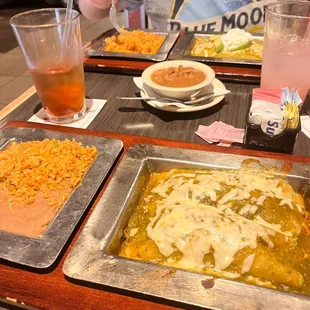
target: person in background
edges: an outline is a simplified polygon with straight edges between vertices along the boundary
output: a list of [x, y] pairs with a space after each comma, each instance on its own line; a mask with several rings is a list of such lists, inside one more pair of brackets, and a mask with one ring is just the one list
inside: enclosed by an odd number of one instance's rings
[[[161, 30], [207, 31], [206, 32], [218, 31], [225, 32], [233, 28], [243, 29], [252, 32], [261, 30], [264, 22], [265, 10], [265, 6], [272, 1], [269, 0], [114, 0], [119, 10], [123, 9], [136, 10], [144, 3], [146, 11], [150, 19], [153, 28]], [[111, 0], [79, 0], [80, 10], [85, 17], [91, 19], [98, 19], [108, 15], [111, 4]]]

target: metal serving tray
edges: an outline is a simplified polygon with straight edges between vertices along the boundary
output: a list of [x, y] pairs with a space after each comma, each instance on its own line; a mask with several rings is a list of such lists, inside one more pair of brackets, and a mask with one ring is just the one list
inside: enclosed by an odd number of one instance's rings
[[[182, 35], [174, 47], [169, 56], [169, 59], [180, 59], [197, 61], [207, 63], [229, 64], [240, 65], [244, 65], [261, 66], [262, 62], [261, 60], [252, 60], [240, 59], [228, 58], [210, 57], [192, 56], [190, 51], [194, 44], [197, 38], [211, 37], [211, 36], [223, 34], [222, 32], [202, 33], [197, 33], [189, 32]], [[256, 34], [258, 35], [253, 35], [253, 38], [263, 40], [263, 35]]]
[[74, 139], [86, 146], [94, 146], [98, 149], [99, 153], [96, 159], [85, 175], [80, 185], [72, 193], [42, 236], [37, 238], [27, 237], [3, 231], [0, 231], [0, 258], [16, 263], [35, 268], [46, 268], [52, 265], [64, 246], [84, 213], [87, 209], [97, 191], [122, 149], [123, 143], [119, 140], [99, 137], [79, 135], [34, 128], [10, 128], [3, 129], [0, 133], [0, 148], [3, 149], [11, 142], [16, 141], [20, 142], [31, 141], [40, 141], [47, 138], [52, 139], [64, 140], [65, 138]]
[[[117, 253], [123, 236], [123, 230], [141, 193], [145, 186], [151, 172], [159, 172], [175, 168], [239, 168], [242, 161], [250, 157], [238, 155], [171, 148], [149, 145], [136, 145], [128, 150], [106, 190], [101, 200], [95, 209], [65, 262], [63, 270], [66, 275], [72, 278], [163, 298], [189, 305], [196, 305], [216, 309], [238, 310], [243, 309], [310, 309], [310, 297], [298, 294], [289, 293], [224, 279], [216, 279], [212, 288], [212, 278], [205, 275], [134, 260], [119, 257]], [[298, 163], [293, 163], [293, 167], [287, 178], [296, 191], [300, 191], [303, 186], [309, 182], [310, 170], [310, 164]], [[264, 158], [256, 158], [267, 167], [283, 167], [284, 161]]]
[[[109, 52], [105, 52], [103, 49], [105, 45], [105, 39], [114, 35], [117, 35], [118, 33], [115, 29], [111, 29], [98, 38], [95, 43], [88, 48], [85, 53], [86, 57], [108, 58], [130, 59], [155, 61], [157, 62], [166, 60], [171, 49], [179, 36], [179, 32], [174, 31], [170, 32], [164, 31], [159, 31], [148, 29], [143, 29], [143, 31], [158, 34], [156, 35], [164, 36], [165, 40], [156, 54], [137, 54], [131, 53]], [[135, 29], [127, 29], [131, 31]]]

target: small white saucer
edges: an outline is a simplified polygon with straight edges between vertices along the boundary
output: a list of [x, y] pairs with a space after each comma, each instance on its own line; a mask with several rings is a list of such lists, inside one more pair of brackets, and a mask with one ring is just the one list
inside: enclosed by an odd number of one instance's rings
[[[146, 103], [155, 108], [160, 110], [172, 112], [192, 112], [204, 110], [212, 107], [216, 105], [222, 101], [225, 97], [225, 94], [220, 96], [216, 96], [213, 101], [204, 104], [189, 106], [182, 108], [177, 107], [172, 105], [165, 105], [162, 101], [150, 100], [145, 101]], [[219, 79], [214, 79], [212, 83], [199, 92], [199, 96], [205, 94], [216, 91], [222, 90], [226, 90], [225, 86]], [[141, 98], [155, 97], [159, 96], [154, 90], [147, 86], [143, 84], [144, 92], [142, 89], [140, 92]]]

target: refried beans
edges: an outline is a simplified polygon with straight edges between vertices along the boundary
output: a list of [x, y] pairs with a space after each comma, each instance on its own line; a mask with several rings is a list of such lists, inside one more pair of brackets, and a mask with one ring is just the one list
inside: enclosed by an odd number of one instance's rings
[[199, 70], [192, 67], [183, 67], [181, 64], [177, 67], [171, 67], [163, 69], [160, 69], [152, 73], [151, 78], [153, 82], [157, 84], [162, 86], [180, 88], [184, 87], [188, 87], [196, 85], [202, 82], [206, 79], [206, 74]]
[[[44, 198], [44, 194], [42, 192], [37, 194], [33, 203], [28, 205], [23, 203], [13, 202], [9, 208], [9, 203], [7, 199], [8, 193], [4, 191], [0, 191], [0, 230], [30, 237], [39, 237], [44, 233], [49, 224], [55, 217], [59, 210], [59, 208], [55, 205], [50, 205], [48, 199]], [[55, 191], [49, 193], [59, 203], [64, 204], [65, 200], [70, 194], [71, 190]]]
[[99, 153], [95, 147], [85, 147], [80, 143], [73, 140], [71, 141], [67, 139], [63, 141], [46, 139], [42, 141], [22, 142], [21, 143], [13, 142], [4, 150], [0, 152], [0, 231], [5, 231], [30, 237], [38, 237], [42, 235], [72, 192], [80, 183], [85, 174]]

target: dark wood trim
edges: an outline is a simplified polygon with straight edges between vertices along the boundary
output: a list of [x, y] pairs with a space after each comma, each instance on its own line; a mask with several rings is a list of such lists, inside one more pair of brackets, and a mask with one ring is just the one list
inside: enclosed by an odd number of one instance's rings
[[[71, 280], [65, 277], [62, 271], [63, 264], [66, 257], [76, 240], [87, 219], [95, 207], [103, 193], [117, 166], [116, 163], [93, 203], [91, 209], [81, 221], [81, 225], [77, 229], [60, 255], [54, 266], [46, 270], [32, 270], [18, 266], [2, 260], [0, 267], [0, 297], [3, 301], [8, 297], [16, 299], [19, 303], [23, 302], [28, 306], [47, 309], [130, 309], [140, 310], [153, 309], [171, 309], [171, 306], [176, 307], [183, 307], [179, 304], [175, 304], [165, 300], [144, 296], [107, 287], [94, 285]], [[5, 124], [0, 128], [13, 127], [32, 127], [64, 132], [121, 139], [124, 144], [124, 150], [121, 157], [125, 154], [127, 149], [132, 145], [142, 143], [159, 145], [177, 148], [183, 148], [208, 151], [219, 152], [230, 154], [240, 154], [250, 156], [266, 157], [284, 160], [303, 162], [310, 162], [310, 158], [305, 157], [240, 149], [218, 147], [210, 145], [204, 145], [137, 136], [133, 136], [109, 132], [105, 132], [39, 124], [20, 121], [14, 121]]]
[[[84, 67], [85, 71], [96, 72], [121, 73], [119, 74], [140, 74], [148, 67], [155, 63], [151, 61], [145, 61], [118, 59], [90, 58], [84, 56]], [[226, 80], [253, 82], [259, 83], [261, 72], [260, 67], [256, 67], [229, 65], [217, 65], [209, 64], [213, 69], [217, 75], [219, 77]], [[111, 29], [93, 40], [84, 46], [83, 51], [85, 52], [90, 47], [100, 41], [105, 34], [111, 30]], [[180, 33], [177, 43], [181, 38], [183, 33]]]

